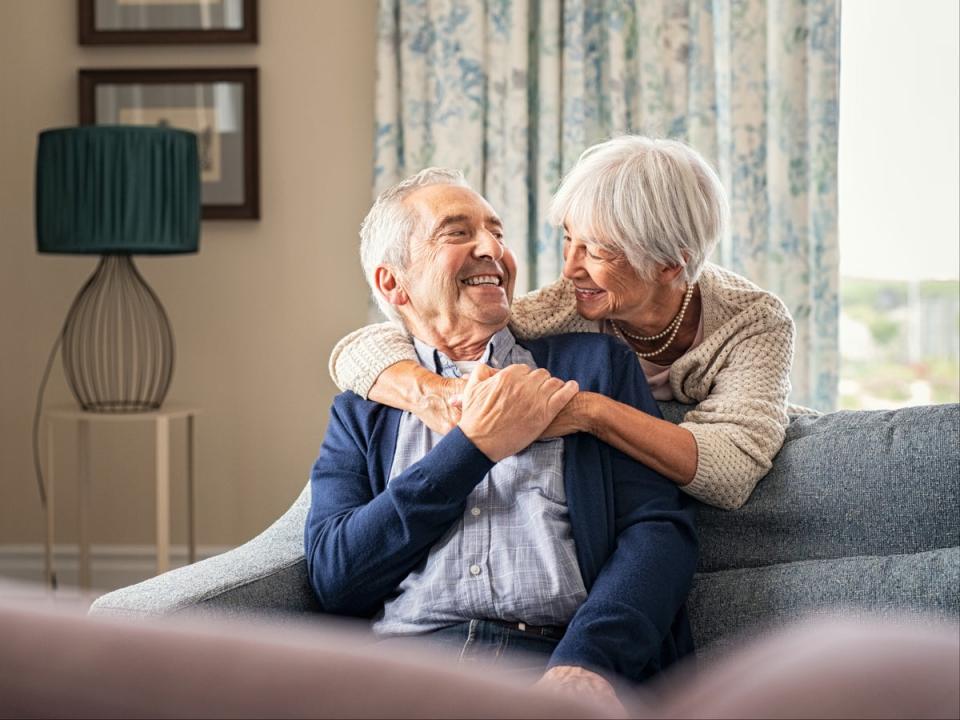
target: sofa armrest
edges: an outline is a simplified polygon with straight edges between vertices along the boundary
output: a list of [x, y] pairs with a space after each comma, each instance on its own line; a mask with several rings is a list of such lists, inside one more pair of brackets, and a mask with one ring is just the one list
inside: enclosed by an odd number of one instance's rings
[[132, 586], [111, 592], [97, 599], [90, 608], [90, 614], [140, 616], [169, 615], [185, 611], [196, 613], [208, 610], [223, 613], [299, 613], [320, 609], [309, 585], [303, 551], [303, 529], [309, 504], [309, 485], [303, 491], [287, 512], [261, 534], [233, 550], [163, 574]]

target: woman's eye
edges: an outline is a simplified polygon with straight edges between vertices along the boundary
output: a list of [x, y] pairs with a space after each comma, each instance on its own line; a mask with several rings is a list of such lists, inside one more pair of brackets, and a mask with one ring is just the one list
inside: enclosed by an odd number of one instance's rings
[[609, 260], [609, 256], [606, 250], [597, 246], [586, 246], [585, 251], [588, 257], [594, 260], [601, 261]]

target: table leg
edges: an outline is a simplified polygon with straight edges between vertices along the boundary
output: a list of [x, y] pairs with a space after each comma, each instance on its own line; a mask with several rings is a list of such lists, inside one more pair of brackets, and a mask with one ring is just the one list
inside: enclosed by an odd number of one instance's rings
[[87, 421], [79, 420], [77, 424], [78, 507], [79, 585], [83, 590], [89, 590], [91, 586], [89, 528], [89, 503], [90, 487], [89, 464], [89, 425]]
[[47, 582], [51, 589], [56, 590], [56, 579], [53, 554], [54, 544], [54, 420], [49, 418], [46, 425], [47, 429], [47, 451], [46, 500], [46, 535], [45, 558], [45, 570]]
[[188, 561], [191, 565], [196, 562], [195, 510], [194, 466], [194, 417], [191, 413], [186, 419], [187, 427], [187, 521], [188, 545]]
[[169, 419], [165, 417], [158, 417], [156, 428], [156, 454], [155, 459], [156, 481], [156, 529], [157, 575], [170, 570], [170, 510], [169, 487]]

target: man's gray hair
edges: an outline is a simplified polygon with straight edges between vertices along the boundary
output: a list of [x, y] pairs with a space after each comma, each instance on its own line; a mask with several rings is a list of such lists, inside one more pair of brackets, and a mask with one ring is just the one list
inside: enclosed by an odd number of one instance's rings
[[698, 278], [704, 263], [726, 229], [729, 213], [726, 194], [717, 174], [699, 153], [679, 141], [625, 134], [588, 148], [563, 180], [550, 208], [550, 222], [587, 235], [586, 240], [614, 252], [622, 253], [642, 277], [653, 280], [657, 265], [685, 268], [679, 278], [692, 283]]
[[411, 238], [418, 232], [425, 232], [426, 228], [420, 228], [418, 214], [404, 203], [405, 199], [416, 190], [431, 185], [456, 185], [470, 188], [462, 171], [436, 167], [429, 167], [381, 192], [362, 223], [360, 231], [361, 243], [360, 253], [363, 270], [373, 296], [382, 312], [391, 320], [401, 320], [395, 308], [377, 291], [375, 280], [375, 271], [378, 266], [384, 264], [390, 265], [399, 270], [405, 269], [409, 263]]

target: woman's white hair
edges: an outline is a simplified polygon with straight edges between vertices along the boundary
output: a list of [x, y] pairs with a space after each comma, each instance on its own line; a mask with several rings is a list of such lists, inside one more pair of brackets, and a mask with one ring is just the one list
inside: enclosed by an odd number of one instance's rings
[[375, 272], [378, 265], [387, 264], [401, 271], [408, 266], [410, 255], [410, 241], [417, 231], [426, 231], [419, 227], [419, 217], [415, 210], [404, 203], [405, 199], [416, 190], [431, 185], [454, 185], [470, 187], [461, 171], [436, 167], [429, 167], [383, 191], [377, 198], [362, 223], [360, 231], [361, 243], [360, 251], [362, 267], [373, 296], [382, 312], [391, 320], [401, 320], [395, 308], [377, 291], [375, 280]]
[[729, 211], [725, 192], [717, 174], [699, 153], [679, 141], [624, 134], [587, 149], [563, 180], [550, 208], [550, 221], [584, 235], [584, 239], [613, 252], [622, 253], [642, 277], [653, 280], [657, 266], [684, 267], [678, 279], [690, 283], [697, 279], [706, 260], [725, 230]]

